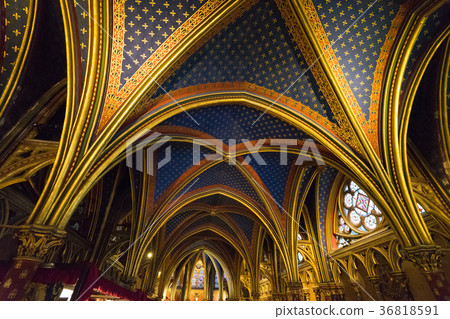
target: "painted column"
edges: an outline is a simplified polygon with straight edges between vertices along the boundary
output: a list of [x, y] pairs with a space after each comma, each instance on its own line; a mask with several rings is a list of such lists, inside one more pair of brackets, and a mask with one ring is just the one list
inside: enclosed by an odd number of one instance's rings
[[405, 248], [402, 254], [404, 258], [409, 260], [416, 264], [423, 274], [437, 301], [446, 301], [450, 300], [450, 291], [448, 282], [444, 274], [441, 269], [442, 263], [442, 250], [437, 246], [419, 246], [417, 247], [411, 247]]
[[62, 237], [66, 234], [62, 232], [58, 233], [50, 229], [33, 230], [28, 227], [23, 227], [16, 235], [21, 242], [18, 248], [17, 257], [14, 258], [12, 264], [0, 286], [0, 300], [11, 301], [19, 301], [24, 300], [30, 284], [40, 264], [52, 253], [54, 248], [62, 244]]
[[288, 300], [295, 301], [299, 301], [303, 300], [303, 298], [302, 293], [303, 295], [302, 283], [298, 281], [294, 282], [287, 282], [288, 292], [287, 294]]
[[376, 293], [377, 300], [380, 300], [378, 301], [384, 300], [383, 297], [381, 289], [381, 278], [378, 276], [372, 276], [368, 278], [370, 283], [371, 283]]

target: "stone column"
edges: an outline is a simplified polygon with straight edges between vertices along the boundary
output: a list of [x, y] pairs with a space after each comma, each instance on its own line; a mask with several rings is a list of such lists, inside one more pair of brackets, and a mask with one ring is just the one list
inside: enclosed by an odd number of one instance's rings
[[218, 277], [219, 290], [218, 301], [223, 301], [223, 284], [224, 286], [223, 277], [223, 273], [221, 270], [220, 275], [219, 274], [217, 275]]
[[33, 229], [29, 226], [19, 230], [16, 236], [21, 242], [18, 248], [17, 257], [13, 258], [13, 262], [4, 279], [0, 286], [0, 300], [15, 301], [24, 300], [30, 284], [40, 264], [54, 252], [54, 248], [62, 244], [65, 232], [57, 232], [56, 230], [47, 228]]
[[308, 289], [303, 289], [303, 296], [304, 296], [303, 300], [306, 301], [310, 301], [310, 294]]
[[361, 301], [362, 299], [361, 297], [360, 286], [359, 284], [355, 282], [352, 282], [350, 283], [356, 296], [356, 301]]
[[260, 292], [254, 291], [251, 294], [253, 302], [254, 301], [258, 301], [260, 300], [260, 296], [261, 296]]
[[381, 278], [378, 276], [373, 276], [368, 278], [370, 283], [371, 283], [376, 293], [377, 300], [381, 301], [382, 299], [383, 301], [383, 297], [381, 289]]
[[302, 283], [300, 282], [288, 282], [287, 285], [288, 289], [287, 296], [288, 297], [287, 299], [291, 301], [299, 301], [303, 300], [303, 294]]
[[391, 272], [382, 276], [381, 285], [381, 292], [384, 299], [389, 298], [393, 300], [414, 300], [408, 286], [408, 279], [405, 272], [397, 271], [399, 272]]
[[321, 295], [321, 289], [319, 287], [315, 287], [314, 289], [313, 287], [313, 291], [315, 295], [316, 301], [320, 301], [322, 300]]
[[442, 251], [439, 246], [421, 246], [405, 248], [402, 253], [403, 257], [417, 265], [423, 274], [435, 297], [439, 301], [450, 300], [450, 291], [449, 286], [444, 274], [441, 269], [442, 263]]

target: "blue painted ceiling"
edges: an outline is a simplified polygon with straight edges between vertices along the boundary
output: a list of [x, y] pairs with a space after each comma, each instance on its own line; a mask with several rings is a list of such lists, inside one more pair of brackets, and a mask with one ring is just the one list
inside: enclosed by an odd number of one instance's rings
[[88, 51], [89, 41], [89, 23], [91, 18], [88, 13], [89, 11], [89, 5], [87, 0], [77, 0], [75, 8], [77, 20], [77, 24], [79, 36], [81, 57], [82, 73], [84, 75], [86, 67]]
[[173, 217], [166, 223], [165, 238], [167, 238], [176, 228], [179, 225], [185, 220], [195, 214], [195, 211], [186, 211], [181, 213], [180, 213]]
[[[268, 189], [271, 197], [276, 201], [278, 209], [282, 212], [282, 208], [283, 204], [284, 196], [286, 189], [286, 185], [291, 167], [295, 162], [298, 156], [294, 155], [288, 154], [287, 159], [287, 165], [280, 165], [280, 153], [264, 152], [266, 153], [259, 153], [267, 165], [259, 165], [256, 163], [250, 164], [259, 176]], [[266, 196], [269, 194], [265, 194]]]
[[188, 232], [201, 226], [207, 224], [211, 224], [226, 231], [233, 236], [237, 237], [236, 234], [232, 228], [223, 220], [218, 217], [209, 215], [201, 218], [197, 220], [191, 224], [187, 227], [186, 232]]
[[206, 2], [205, 0], [186, 0], [172, 1], [156, 0], [145, 1], [127, 0], [125, 6], [125, 29], [123, 71], [121, 75], [121, 87], [167, 38]]
[[252, 236], [254, 225], [255, 224], [253, 220], [243, 215], [234, 213], [230, 213], [231, 218], [233, 218], [243, 231], [249, 242], [253, 241], [252, 240]]
[[[214, 37], [187, 60], [162, 86], [167, 92], [177, 89], [194, 85], [218, 82], [239, 82], [246, 81], [284, 94], [320, 113], [336, 124], [332, 113], [317, 85], [298, 47], [294, 42], [275, 3], [270, 1], [261, 1]], [[164, 94], [164, 90], [159, 90], [154, 97]]]
[[262, 203], [254, 188], [252, 186], [244, 177], [238, 170], [235, 165], [230, 165], [226, 162], [222, 162], [215, 165], [204, 172], [198, 176], [198, 180], [190, 190], [193, 191], [207, 186], [214, 185], [222, 185], [230, 187], [239, 191], [245, 194], [262, 205]]
[[[171, 147], [171, 159], [169, 163], [157, 170], [156, 175], [155, 196], [154, 194], [155, 201], [159, 198], [166, 189], [173, 183], [188, 169], [192, 166], [193, 159], [193, 147], [191, 143], [173, 142], [163, 145], [167, 147]], [[165, 158], [165, 147], [163, 148], [159, 148], [157, 152], [157, 158], [159, 162]]]
[[242, 204], [231, 198], [220, 194], [215, 194], [210, 196], [204, 197], [195, 201], [197, 203], [199, 203], [206, 204], [210, 206], [228, 206], [232, 205], [237, 206], [235, 205], [244, 207]]
[[12, 73], [23, 39], [26, 27], [29, 9], [29, 1], [25, 0], [19, 0], [13, 1], [7, 0], [1, 5], [4, 6], [4, 16], [1, 17], [0, 22], [5, 25], [1, 26], [2, 33], [0, 43], [4, 47], [0, 47], [5, 51], [1, 52], [0, 59], [0, 95], [2, 94]]
[[[183, 112], [161, 123], [161, 126], [168, 126], [187, 127], [201, 131], [223, 141], [228, 144], [230, 139], [235, 139], [239, 144], [243, 138], [251, 140], [274, 138], [281, 138], [302, 140], [309, 137], [305, 133], [273, 116], [266, 114], [252, 126], [253, 122], [260, 116], [260, 112], [252, 108], [236, 105], [226, 105], [201, 108], [189, 111], [189, 113], [200, 125], [196, 124], [187, 114]], [[156, 199], [187, 169], [192, 166], [193, 149], [189, 143], [169, 143], [172, 147], [172, 161], [157, 172], [155, 198]], [[277, 201], [282, 204], [286, 179], [291, 165], [285, 166], [279, 166], [279, 153], [268, 153], [263, 156], [268, 165], [259, 167], [253, 159], [250, 163], [257, 172], [262, 174], [263, 181], [269, 188]], [[205, 180], [208, 181], [208, 185], [225, 183], [229, 186], [233, 185], [253, 198], [257, 198], [252, 187], [236, 169], [226, 164], [221, 164], [217, 167], [213, 168], [211, 172], [204, 172], [195, 186], [195, 190], [201, 185], [205, 185]], [[158, 159], [164, 158], [164, 147], [158, 151]], [[297, 158], [290, 155], [291, 162]]]
[[[376, 1], [346, 0], [335, 1], [325, 0], [314, 0], [315, 6], [330, 43], [336, 42], [333, 46], [333, 50], [343, 71], [355, 97], [366, 119], [369, 120], [369, 109], [371, 102], [372, 85], [378, 58], [390, 28], [392, 19], [396, 16], [402, 1], [380, 0]], [[372, 3], [372, 8], [368, 9]]]
[[221, 105], [189, 110], [189, 114], [200, 124], [198, 126], [189, 115], [184, 112], [180, 113], [161, 123], [160, 125], [177, 126], [181, 126], [195, 129], [210, 135], [218, 139], [222, 139], [228, 144], [229, 139], [236, 139], [237, 143], [244, 139], [254, 140], [266, 138], [278, 138], [297, 139], [302, 140], [310, 137], [295, 127], [281, 120], [266, 113], [254, 125], [253, 123], [260, 117], [261, 112], [252, 108], [240, 105]]

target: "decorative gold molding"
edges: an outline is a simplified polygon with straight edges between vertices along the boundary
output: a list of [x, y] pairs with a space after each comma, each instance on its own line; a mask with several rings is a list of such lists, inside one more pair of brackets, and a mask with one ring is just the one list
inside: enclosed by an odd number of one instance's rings
[[416, 247], [411, 247], [405, 248], [402, 252], [403, 257], [409, 260], [418, 266], [422, 271], [427, 272], [434, 272], [441, 271], [443, 253], [439, 246], [418, 246]]
[[[348, 119], [343, 111], [341, 103], [332, 85], [336, 85], [335, 81], [330, 80], [323, 66], [324, 62], [319, 59], [320, 55], [314, 51], [314, 37], [310, 38], [306, 35], [312, 34], [304, 27], [310, 23], [317, 26], [317, 14], [312, 1], [307, 1], [303, 3], [292, 2], [280, 0], [276, 0], [277, 5], [290, 31], [293, 36], [313, 74], [331, 109], [337, 121], [340, 128], [340, 137], [344, 140], [355, 150], [361, 155], [365, 155], [354, 134]], [[303, 14], [296, 15], [296, 8]], [[308, 17], [312, 20], [316, 18], [314, 21], [307, 21]], [[323, 60], [328, 60], [326, 55]], [[327, 51], [328, 53], [334, 55], [334, 53]], [[315, 32], [315, 28], [311, 29]], [[335, 57], [336, 65], [338, 65]], [[316, 37], [321, 38], [316, 34]], [[319, 19], [319, 25], [321, 26]]]
[[49, 232], [42, 232], [29, 229], [22, 229], [15, 235], [21, 242], [18, 248], [18, 258], [36, 259], [42, 261], [51, 254], [53, 249], [63, 244], [63, 240], [60, 233], [58, 236]]
[[[400, 113], [400, 105], [402, 101], [401, 87], [405, 70], [410, 54], [423, 26], [423, 22], [427, 19], [427, 17], [446, 1], [442, 0], [428, 0], [419, 3], [405, 23], [404, 30], [397, 40], [397, 44], [393, 53], [388, 72], [385, 77], [384, 92], [383, 100], [387, 106], [383, 112], [382, 122], [388, 128], [383, 133], [383, 145], [385, 152], [384, 158], [389, 176], [391, 185], [394, 189], [390, 192], [398, 198], [395, 204], [400, 204], [398, 209], [402, 217], [402, 221], [408, 234], [409, 242], [404, 246], [428, 245], [432, 244], [432, 240], [423, 220], [419, 213], [412, 193], [411, 186], [408, 179], [407, 156], [405, 122], [406, 124], [410, 112], [410, 108], [405, 108]], [[434, 45], [429, 52], [433, 52], [438, 48]], [[410, 92], [415, 92], [414, 86], [412, 87]], [[408, 91], [403, 95], [408, 96]]]
[[26, 140], [17, 146], [15, 150], [0, 167], [0, 189], [15, 183], [26, 181], [35, 173], [42, 168], [52, 164], [55, 158], [58, 145], [58, 142], [54, 142], [39, 140]]

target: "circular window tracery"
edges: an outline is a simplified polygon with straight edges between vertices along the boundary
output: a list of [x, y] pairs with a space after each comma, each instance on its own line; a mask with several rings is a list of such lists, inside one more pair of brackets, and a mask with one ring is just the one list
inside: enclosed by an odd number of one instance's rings
[[335, 233], [338, 247], [342, 247], [348, 245], [354, 240], [359, 238], [365, 233], [373, 231], [379, 228], [384, 222], [384, 218], [381, 211], [363, 189], [359, 185], [352, 181], [349, 181], [344, 184], [341, 198], [342, 202], [339, 202]]
[[364, 190], [359, 187], [355, 182], [351, 181], [350, 183], [344, 186], [344, 199], [343, 216], [344, 222], [349, 222], [348, 231], [346, 227], [346, 231], [348, 234], [351, 228], [356, 233], [371, 231], [375, 230], [383, 221], [383, 216], [379, 208], [375, 204], [372, 199], [368, 196]]

